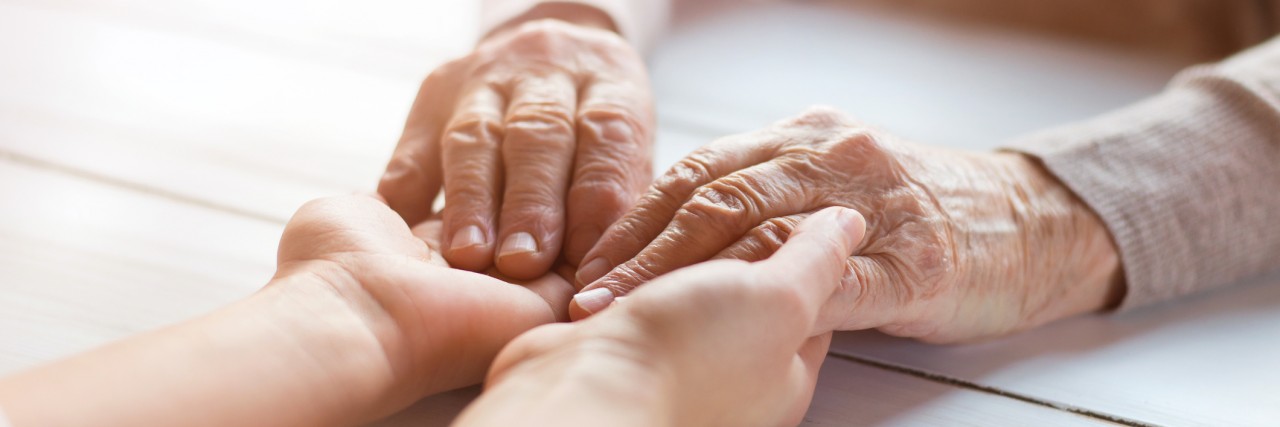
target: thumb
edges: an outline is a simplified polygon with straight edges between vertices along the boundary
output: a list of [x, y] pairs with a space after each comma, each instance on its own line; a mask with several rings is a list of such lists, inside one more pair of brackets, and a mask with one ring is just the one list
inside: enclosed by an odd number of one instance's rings
[[804, 283], [800, 288], [808, 305], [816, 311], [826, 301], [839, 285], [844, 275], [846, 263], [865, 235], [866, 221], [860, 213], [851, 209], [840, 207], [831, 207], [818, 212], [802, 222], [777, 252], [761, 263], [770, 274], [785, 275], [787, 281], [800, 281]]

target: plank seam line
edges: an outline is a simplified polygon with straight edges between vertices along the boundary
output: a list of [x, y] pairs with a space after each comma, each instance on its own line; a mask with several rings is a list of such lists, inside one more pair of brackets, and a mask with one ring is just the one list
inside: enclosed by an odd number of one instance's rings
[[8, 150], [0, 149], [0, 158], [14, 163], [45, 170], [127, 190], [182, 203], [196, 206], [234, 215], [278, 225], [286, 224], [288, 220], [261, 213], [225, 205], [208, 200], [158, 188], [85, 170]]
[[870, 358], [852, 355], [830, 350], [829, 356], [875, 368], [894, 372], [970, 390], [1013, 399], [1040, 406], [1132, 427], [1159, 427], [1159, 425], [1085, 408], [1038, 398], [1025, 394], [1004, 390], [970, 381]]

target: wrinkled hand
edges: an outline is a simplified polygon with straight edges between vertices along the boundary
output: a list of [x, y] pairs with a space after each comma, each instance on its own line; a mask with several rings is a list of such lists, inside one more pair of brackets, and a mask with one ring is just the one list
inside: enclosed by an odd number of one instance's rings
[[339, 294], [356, 313], [382, 348], [389, 370], [400, 384], [379, 398], [384, 412], [406, 406], [423, 396], [479, 382], [493, 357], [510, 339], [535, 326], [568, 318], [565, 310], [572, 288], [566, 280], [554, 274], [519, 285], [471, 272], [452, 269], [425, 243], [438, 232], [438, 223], [428, 222], [412, 230], [380, 200], [365, 196], [348, 196], [317, 200], [304, 205], [287, 224], [279, 249], [277, 274], [271, 285], [310, 289], [314, 283], [324, 283], [322, 289]]
[[[674, 269], [712, 258], [763, 259], [780, 247], [797, 223], [810, 212], [828, 206], [848, 206], [866, 215], [869, 235], [848, 262], [846, 280], [823, 309], [821, 329], [879, 328], [887, 333], [938, 342], [953, 342], [1004, 334], [1077, 313], [1101, 309], [1117, 299], [1120, 287], [1117, 253], [1105, 228], [1091, 210], [1033, 161], [1019, 154], [962, 152], [909, 144], [858, 124], [830, 109], [815, 109], [760, 131], [720, 139], [694, 152], [661, 177], [634, 210], [614, 225], [588, 254], [577, 275], [586, 290], [605, 288], [618, 295]], [[590, 299], [576, 298], [570, 314], [578, 319], [597, 309]]]
[[810, 337], [819, 309], [839, 286], [844, 264], [864, 234], [865, 222], [854, 210], [832, 208], [816, 213], [799, 227], [790, 240], [767, 260], [749, 264], [743, 261], [719, 260], [687, 268], [662, 277], [603, 312], [583, 322], [542, 326], [514, 340], [499, 356], [491, 370], [485, 394], [460, 417], [459, 426], [542, 424], [550, 419], [557, 425], [795, 425], [801, 420], [812, 396], [818, 372], [830, 341], [830, 332]]
[[480, 272], [494, 265], [505, 275], [525, 279], [541, 276], [551, 268], [565, 246], [565, 260], [575, 265], [609, 225], [627, 211], [651, 180], [651, 148], [655, 124], [647, 77], [641, 57], [615, 32], [556, 20], [534, 20], [497, 32], [482, 40], [471, 54], [441, 66], [425, 80], [378, 191], [407, 222], [416, 223], [432, 214], [432, 204], [442, 186], [446, 202], [443, 211], [443, 254], [452, 266]]

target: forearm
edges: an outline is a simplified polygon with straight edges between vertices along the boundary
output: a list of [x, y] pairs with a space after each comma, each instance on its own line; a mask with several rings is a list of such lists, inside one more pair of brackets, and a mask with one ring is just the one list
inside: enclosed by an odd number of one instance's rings
[[481, 12], [481, 34], [489, 34], [530, 20], [550, 18], [563, 20], [569, 22], [618, 32], [630, 41], [641, 52], [647, 50], [664, 30], [668, 23], [671, 0], [483, 0]]
[[291, 283], [270, 286], [249, 298], [207, 316], [158, 331], [144, 334], [0, 381], [0, 403], [15, 427], [36, 426], [238, 425], [346, 425], [369, 420], [389, 404], [381, 399], [395, 381], [377, 339], [358, 315], [329, 288]]

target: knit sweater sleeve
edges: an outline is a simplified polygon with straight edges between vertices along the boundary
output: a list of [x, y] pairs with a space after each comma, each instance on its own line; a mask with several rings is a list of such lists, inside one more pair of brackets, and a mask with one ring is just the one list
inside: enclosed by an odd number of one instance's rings
[[1184, 70], [1160, 95], [1092, 120], [1047, 131], [1016, 141], [1007, 148], [1039, 158], [1046, 167], [1096, 211], [1105, 223], [1119, 249], [1128, 289], [1121, 308], [1130, 308], [1227, 285], [1280, 268], [1280, 39], [1275, 39], [1221, 62]]

